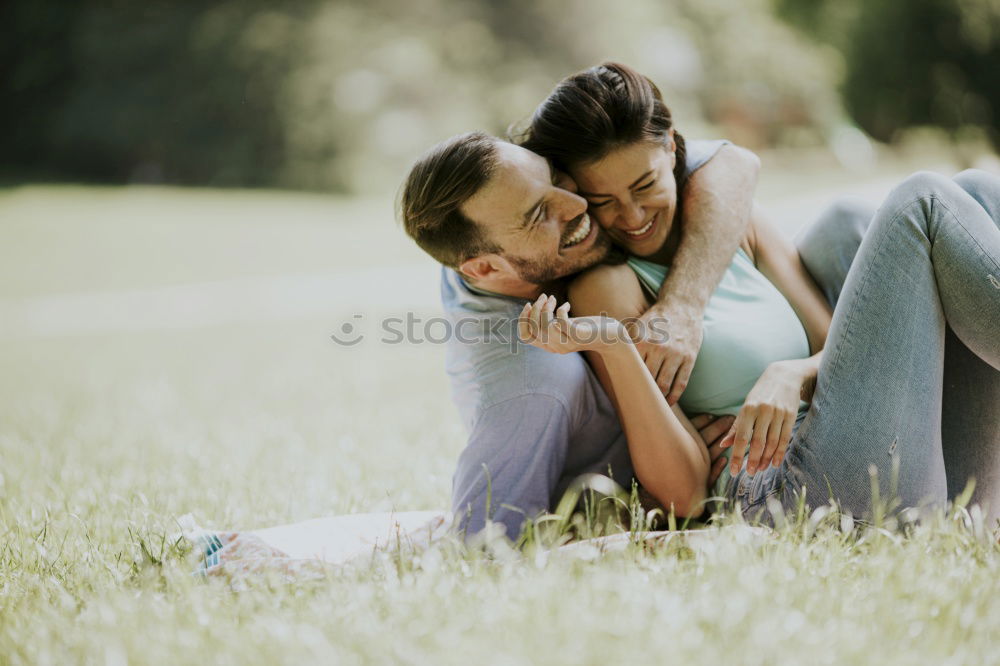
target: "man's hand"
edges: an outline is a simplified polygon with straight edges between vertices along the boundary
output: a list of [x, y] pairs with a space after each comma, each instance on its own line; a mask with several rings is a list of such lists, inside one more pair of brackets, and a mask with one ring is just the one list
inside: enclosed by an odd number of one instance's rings
[[709, 486], [714, 484], [725, 468], [726, 460], [724, 455], [725, 449], [722, 445], [723, 440], [736, 418], [731, 415], [716, 416], [712, 414], [702, 413], [690, 418], [691, 423], [699, 432], [708, 449], [711, 463], [709, 475]]
[[[657, 302], [642, 319], [668, 318], [669, 341], [664, 344], [653, 341], [639, 347], [649, 369], [670, 405], [676, 404], [687, 384], [703, 339], [702, 320], [705, 308], [748, 229], [760, 160], [752, 152], [731, 145], [724, 146], [703, 166], [690, 174], [682, 195], [683, 201], [677, 233], [678, 245], [670, 262], [670, 269], [658, 293]], [[688, 142], [689, 155], [696, 148], [695, 142]]]
[[677, 403], [687, 385], [703, 339], [703, 325], [701, 313], [667, 308], [659, 303], [647, 310], [638, 321], [629, 328], [637, 347], [655, 381], [671, 406]]

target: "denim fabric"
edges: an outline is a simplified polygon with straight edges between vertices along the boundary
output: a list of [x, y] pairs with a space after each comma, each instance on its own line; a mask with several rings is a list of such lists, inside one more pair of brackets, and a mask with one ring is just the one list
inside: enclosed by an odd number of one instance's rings
[[[918, 173], [897, 186], [870, 221], [862, 206], [839, 204], [796, 240], [803, 261], [835, 308], [812, 404], [795, 431], [783, 464], [749, 477], [743, 469], [727, 491], [748, 515], [760, 514], [769, 495], [776, 495], [788, 510], [794, 506], [796, 492], [805, 490], [807, 505], [818, 506], [834, 497], [843, 508], [860, 517], [871, 515], [871, 472], [876, 472], [880, 498], [897, 496], [901, 507], [939, 506], [962, 491], [969, 476], [977, 477], [973, 501], [982, 504], [991, 518], [1000, 516], [1000, 179], [980, 171], [966, 171], [952, 180], [932, 173]], [[851, 262], [851, 244], [860, 229], [865, 231]], [[850, 268], [839, 285], [845, 262]], [[898, 466], [895, 488], [890, 484]]]

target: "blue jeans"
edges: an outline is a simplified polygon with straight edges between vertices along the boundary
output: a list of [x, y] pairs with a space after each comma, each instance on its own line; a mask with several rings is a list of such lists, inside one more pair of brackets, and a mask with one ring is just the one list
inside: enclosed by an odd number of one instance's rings
[[875, 214], [860, 203], [839, 202], [796, 239], [803, 262], [835, 309], [810, 408], [797, 424], [784, 463], [751, 476], [743, 469], [730, 486], [728, 494], [739, 502], [745, 515], [767, 520], [766, 499], [773, 494], [788, 511], [804, 491], [807, 506], [819, 506], [835, 498], [842, 508], [859, 517], [871, 515], [874, 472], [880, 498], [898, 497], [901, 507], [940, 506], [960, 493], [971, 476], [977, 483], [972, 502], [982, 505], [990, 520], [1000, 517], [1000, 178], [971, 169], [951, 179], [930, 173], [918, 173], [897, 186]]

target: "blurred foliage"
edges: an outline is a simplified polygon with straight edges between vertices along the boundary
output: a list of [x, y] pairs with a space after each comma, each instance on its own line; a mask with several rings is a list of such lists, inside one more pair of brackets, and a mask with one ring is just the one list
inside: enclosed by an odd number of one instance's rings
[[283, 14], [268, 13], [266, 1], [216, 2], [210, 7], [196, 3], [65, 2], [61, 3], [7, 2], [3, 11], [3, 24], [15, 27], [16, 39], [4, 43], [3, 107], [0, 112], [4, 126], [15, 129], [7, 138], [2, 160], [6, 167], [98, 181], [163, 180], [191, 183], [258, 185], [269, 183], [285, 161], [281, 87], [301, 48], [293, 35], [297, 3], [284, 3]]
[[[166, 182], [230, 186], [274, 186], [349, 192], [379, 192], [395, 189], [410, 162], [429, 144], [471, 128], [501, 133], [514, 121], [523, 120], [562, 76], [607, 59], [626, 61], [658, 82], [684, 131], [696, 134], [718, 133], [754, 148], [776, 145], [819, 145], [844, 118], [837, 89], [846, 67], [832, 35], [809, 36], [775, 15], [771, 0], [635, 0], [612, 7], [596, 0], [421, 0], [289, 0], [280, 4], [251, 0], [191, 3], [82, 0], [44, 3], [10, 0], [0, 7], [0, 17], [15, 37], [0, 44], [1, 119], [7, 129], [0, 152], [0, 169], [8, 179], [60, 178], [106, 182]], [[800, 11], [799, 24], [834, 12], [834, 2], [781, 0], [782, 17]], [[919, 90], [923, 84], [900, 79], [899, 85]]]
[[876, 139], [891, 141], [901, 129], [921, 125], [934, 125], [958, 131], [972, 126], [986, 132], [995, 146], [1000, 147], [1000, 2], [996, 0], [776, 0], [779, 15], [842, 51], [847, 66], [843, 89], [845, 105], [858, 124]]

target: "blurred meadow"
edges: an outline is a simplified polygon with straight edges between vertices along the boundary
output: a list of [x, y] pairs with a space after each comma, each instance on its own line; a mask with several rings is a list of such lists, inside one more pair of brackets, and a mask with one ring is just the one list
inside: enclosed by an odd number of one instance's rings
[[[175, 537], [184, 513], [210, 528], [245, 529], [346, 513], [448, 508], [451, 473], [466, 436], [449, 399], [441, 344], [380, 342], [378, 321], [411, 313], [425, 322], [439, 313], [437, 267], [408, 241], [393, 219], [393, 196], [411, 161], [434, 141], [477, 127], [495, 132], [524, 119], [560, 77], [608, 58], [629, 63], [658, 82], [688, 138], [725, 137], [758, 151], [764, 163], [757, 197], [791, 235], [840, 194], [878, 201], [900, 178], [921, 167], [949, 174], [972, 165], [998, 171], [1000, 8], [988, 0], [861, 3], [817, 0], [629, 2], [613, 9], [599, 2], [256, 2], [4, 4], [0, 17], [16, 37], [0, 45], [5, 134], [0, 141], [0, 560], [0, 664], [139, 663], [817, 663], [1000, 664], [1000, 550], [975, 513], [963, 509], [907, 532], [858, 528], [836, 516], [807, 515], [762, 544], [719, 531], [708, 547], [549, 560], [489, 558], [444, 546], [403, 559], [384, 558], [292, 586], [268, 579], [242, 592], [191, 577], [195, 559]], [[357, 346], [340, 346], [330, 338], [348, 325], [365, 337]]]

